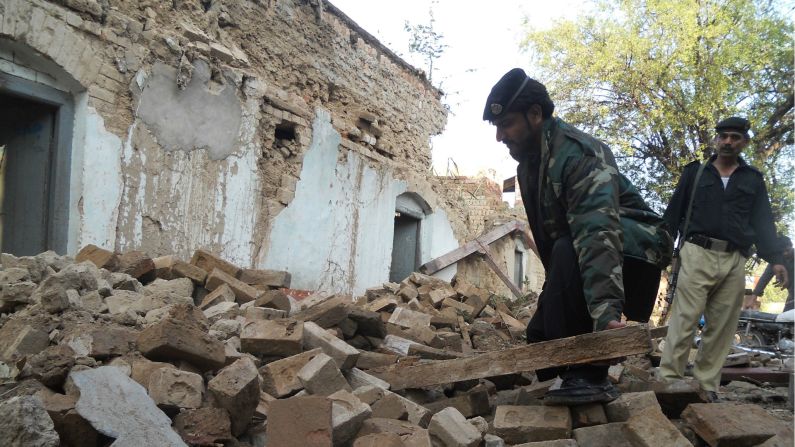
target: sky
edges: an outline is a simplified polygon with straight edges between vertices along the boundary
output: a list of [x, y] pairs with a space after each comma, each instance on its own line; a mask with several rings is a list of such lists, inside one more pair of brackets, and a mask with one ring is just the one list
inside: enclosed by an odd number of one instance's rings
[[531, 74], [530, 55], [520, 52], [520, 45], [525, 29], [523, 23], [526, 16], [529, 25], [535, 28], [549, 27], [554, 19], [574, 17], [582, 1], [560, 0], [553, 2], [543, 2], [539, 0], [496, 0], [489, 2], [466, 0], [405, 0], [397, 2], [387, 2], [368, 0], [330, 0], [333, 4], [385, 45], [415, 67], [428, 71], [421, 57], [408, 52], [409, 33], [404, 30], [404, 24], [427, 24], [429, 20], [429, 8], [433, 7], [434, 30], [443, 35], [443, 43], [448, 46], [436, 63], [431, 83], [440, 87], [447, 95], [442, 99], [451, 109], [445, 131], [431, 140], [434, 170], [439, 175], [455, 174], [472, 176], [480, 174], [499, 182], [515, 175], [516, 162], [511, 159], [505, 146], [495, 141], [495, 128], [481, 119], [485, 100], [491, 88], [506, 71], [519, 66]]

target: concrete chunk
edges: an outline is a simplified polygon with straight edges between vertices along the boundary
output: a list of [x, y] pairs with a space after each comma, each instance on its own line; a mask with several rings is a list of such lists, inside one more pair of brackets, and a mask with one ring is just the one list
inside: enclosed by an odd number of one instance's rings
[[314, 322], [308, 321], [304, 324], [304, 342], [307, 347], [312, 348], [320, 348], [325, 353], [334, 359], [340, 369], [347, 370], [354, 367], [359, 355], [359, 351], [328, 332]]
[[242, 352], [246, 352], [263, 355], [288, 357], [302, 352], [305, 341], [305, 324], [292, 320], [285, 319], [283, 320], [265, 320], [250, 322], [244, 326], [240, 336]]
[[328, 396], [340, 390], [351, 391], [351, 387], [341, 373], [333, 359], [326, 354], [320, 353], [307, 363], [303, 367], [298, 373], [298, 377], [301, 382], [308, 393], [315, 395]]
[[125, 375], [117, 368], [109, 366], [70, 373], [70, 380], [79, 391], [80, 396], [76, 406], [77, 412], [88, 421], [98, 432], [117, 440], [113, 443], [120, 446], [142, 446], [185, 447], [186, 445], [177, 433], [172, 430], [171, 421], [155, 404], [147, 394], [144, 388]]
[[431, 443], [430, 436], [427, 429], [423, 429], [417, 425], [410, 422], [391, 419], [379, 418], [373, 417], [364, 421], [357, 437], [363, 437], [371, 434], [390, 433], [397, 434], [402, 440], [406, 447], [431, 447]]
[[493, 425], [496, 434], [501, 437], [508, 443], [517, 443], [531, 441], [540, 441], [569, 438], [571, 434], [571, 417], [568, 407], [538, 406], [499, 406], [496, 410]]
[[55, 430], [53, 421], [38, 398], [31, 396], [17, 396], [0, 403], [0, 440], [4, 440], [3, 445], [11, 447], [58, 447], [60, 443], [58, 434]]

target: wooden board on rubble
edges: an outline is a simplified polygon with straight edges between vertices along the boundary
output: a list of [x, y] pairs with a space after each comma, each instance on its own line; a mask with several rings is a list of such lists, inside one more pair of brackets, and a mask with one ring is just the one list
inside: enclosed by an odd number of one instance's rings
[[422, 387], [535, 370], [544, 368], [590, 362], [649, 352], [651, 348], [648, 325], [643, 324], [611, 330], [592, 333], [476, 355], [468, 358], [443, 360], [410, 366], [398, 365], [371, 370], [370, 373], [390, 383], [392, 390]]
[[750, 367], [726, 367], [721, 369], [721, 381], [746, 381], [758, 384], [767, 382], [773, 384], [787, 384], [789, 380], [789, 373], [779, 370], [774, 370], [763, 367], [758, 367], [754, 368]]

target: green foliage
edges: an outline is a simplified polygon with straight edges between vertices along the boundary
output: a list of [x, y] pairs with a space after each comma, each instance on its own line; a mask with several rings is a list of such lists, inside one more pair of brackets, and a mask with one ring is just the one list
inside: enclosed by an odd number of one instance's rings
[[434, 63], [444, 52], [448, 45], [443, 43], [444, 36], [434, 30], [435, 18], [434, 19], [433, 7], [439, 2], [433, 1], [429, 7], [429, 20], [428, 24], [420, 24], [412, 25], [407, 20], [404, 24], [404, 30], [409, 33], [410, 37], [409, 44], [409, 52], [419, 54], [426, 62], [428, 80], [432, 81], [434, 70]]
[[792, 185], [795, 174], [793, 164], [793, 46], [791, 8], [761, 0], [595, 0], [593, 11], [574, 20], [556, 22], [551, 28], [543, 31], [528, 30], [525, 48], [533, 57], [533, 74], [546, 84], [559, 112], [571, 123], [600, 137], [612, 147], [622, 168], [656, 208], [660, 209], [667, 203], [684, 164], [711, 154], [714, 123], [730, 115], [748, 116], [752, 123], [753, 140], [744, 155], [747, 160], [764, 171], [777, 220], [791, 218], [795, 196]]

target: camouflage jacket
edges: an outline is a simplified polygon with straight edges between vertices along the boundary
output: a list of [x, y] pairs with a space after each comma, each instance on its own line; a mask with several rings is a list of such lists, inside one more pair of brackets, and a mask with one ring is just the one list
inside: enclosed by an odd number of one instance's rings
[[[662, 269], [670, 263], [673, 243], [661, 217], [649, 208], [633, 185], [618, 170], [612, 152], [605, 144], [591, 136], [574, 128], [558, 118], [549, 118], [544, 124], [541, 152], [533, 162], [528, 159], [520, 161], [517, 173], [525, 206], [537, 205], [535, 210], [527, 210], [535, 236], [551, 241], [567, 235], [571, 236], [578, 258], [585, 298], [596, 330], [603, 329], [610, 320], [620, 320], [624, 301], [622, 266], [624, 257], [631, 257], [653, 264]], [[537, 192], [537, 197], [527, 197], [528, 191]], [[527, 185], [527, 181], [538, 181], [537, 185]], [[534, 224], [531, 216], [538, 216]]]

